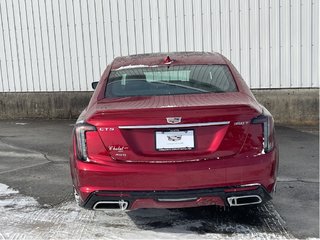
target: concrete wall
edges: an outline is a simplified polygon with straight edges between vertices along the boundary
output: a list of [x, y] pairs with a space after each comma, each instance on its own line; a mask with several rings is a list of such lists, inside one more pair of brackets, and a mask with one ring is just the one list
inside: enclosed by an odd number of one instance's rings
[[277, 124], [286, 125], [319, 125], [319, 89], [288, 89], [284, 90], [252, 90], [258, 101], [268, 109], [272, 114]]
[[28, 118], [63, 119], [76, 118], [86, 106], [88, 103], [93, 92], [48, 92], [44, 93], [40, 92], [34, 93], [26, 93], [0, 93], [0, 119]]
[[[92, 92], [54, 92], [42, 93], [0, 93], [0, 119], [34, 118], [59, 119], [76, 118], [88, 103]], [[277, 124], [286, 125], [319, 125], [319, 89], [282, 89], [280, 90], [253, 90], [253, 92], [260, 103], [267, 107], [274, 117]]]

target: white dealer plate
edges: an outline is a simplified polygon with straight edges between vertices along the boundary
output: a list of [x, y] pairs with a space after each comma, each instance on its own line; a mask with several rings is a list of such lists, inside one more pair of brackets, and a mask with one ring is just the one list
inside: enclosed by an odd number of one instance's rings
[[158, 131], [155, 133], [156, 139], [156, 149], [160, 151], [181, 150], [190, 150], [194, 148], [194, 131], [192, 130], [187, 130], [185, 131]]

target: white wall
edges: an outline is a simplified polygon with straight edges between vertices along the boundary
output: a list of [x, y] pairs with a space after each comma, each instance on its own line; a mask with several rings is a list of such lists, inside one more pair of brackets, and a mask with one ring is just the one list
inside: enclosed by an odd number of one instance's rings
[[117, 0], [0, 0], [0, 92], [67, 91], [83, 91], [90, 90], [90, 82], [98, 80], [107, 63], [110, 63], [115, 56], [140, 53], [178, 51], [215, 51], [220, 52], [232, 61], [239, 70], [251, 88], [302, 88], [319, 87], [319, 0]]

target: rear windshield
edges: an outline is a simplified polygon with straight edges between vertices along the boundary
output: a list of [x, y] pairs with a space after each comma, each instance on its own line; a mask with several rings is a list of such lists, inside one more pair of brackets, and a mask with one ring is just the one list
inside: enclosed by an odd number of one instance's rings
[[238, 89], [227, 65], [182, 65], [184, 66], [145, 67], [125, 68], [117, 70], [112, 70], [110, 74], [106, 89], [106, 97], [112, 98], [119, 97], [142, 96], [178, 95], [185, 94], [234, 92]]

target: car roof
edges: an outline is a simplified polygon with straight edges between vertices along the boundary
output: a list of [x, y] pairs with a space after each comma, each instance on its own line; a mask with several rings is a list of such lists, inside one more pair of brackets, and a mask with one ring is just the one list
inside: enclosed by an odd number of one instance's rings
[[126, 66], [139, 66], [144, 67], [150, 66], [165, 65], [165, 60], [169, 55], [169, 59], [173, 61], [171, 64], [174, 65], [210, 64], [227, 64], [227, 63], [220, 53], [213, 52], [173, 52], [169, 53], [159, 53], [141, 54], [125, 56], [115, 58], [112, 64], [111, 69], [115, 70]]

